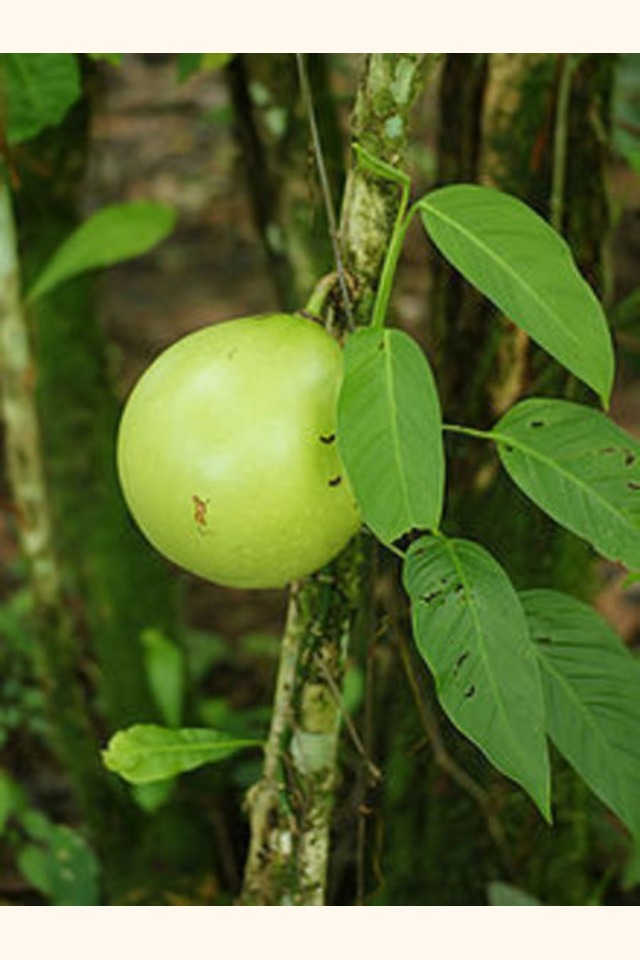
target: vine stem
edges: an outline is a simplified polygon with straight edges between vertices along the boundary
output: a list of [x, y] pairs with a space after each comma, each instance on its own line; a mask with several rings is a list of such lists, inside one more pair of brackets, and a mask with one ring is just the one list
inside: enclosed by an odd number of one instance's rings
[[399, 208], [391, 240], [384, 263], [378, 292], [376, 298], [371, 323], [372, 328], [382, 328], [386, 321], [397, 265], [408, 228], [418, 208], [417, 203], [407, 212], [409, 193], [409, 186], [404, 184]]
[[329, 228], [330, 236], [345, 315], [349, 329], [353, 329], [353, 315], [343, 259], [337, 219], [318, 128], [315, 113], [309, 80], [303, 53], [295, 53], [296, 61], [300, 82], [300, 87], [308, 118], [312, 140], [313, 147]]
[[564, 205], [567, 162], [568, 123], [572, 81], [575, 70], [579, 62], [579, 57], [572, 54], [562, 54], [555, 120], [553, 156], [552, 183], [550, 202], [550, 221], [552, 225], [558, 232], [562, 232], [564, 213]]

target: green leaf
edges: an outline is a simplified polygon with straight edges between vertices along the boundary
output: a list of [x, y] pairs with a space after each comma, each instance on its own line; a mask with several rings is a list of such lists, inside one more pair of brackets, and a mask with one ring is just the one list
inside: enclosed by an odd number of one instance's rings
[[383, 542], [392, 542], [413, 529], [437, 530], [441, 517], [444, 483], [444, 466], [439, 399], [429, 364], [417, 344], [405, 333], [392, 329], [360, 329], [348, 339], [345, 350], [345, 375], [339, 400], [337, 438], [341, 455], [365, 522]]
[[640, 336], [640, 288], [636, 288], [613, 308], [610, 315], [611, 324], [614, 330], [626, 333], [630, 333], [636, 336]]
[[77, 228], [59, 247], [46, 265], [28, 294], [28, 299], [33, 301], [52, 291], [57, 286], [84, 272], [106, 267], [146, 253], [164, 239], [173, 230], [176, 220], [176, 211], [165, 205], [150, 201], [137, 201], [107, 207], [100, 210]]
[[111, 739], [103, 755], [103, 761], [107, 769], [118, 774], [131, 783], [138, 784], [149, 783], [165, 779], [210, 763], [218, 762], [245, 748], [261, 746], [260, 740], [239, 739], [230, 734], [203, 728], [168, 729], [159, 726], [139, 724], [117, 732]]
[[636, 840], [632, 843], [622, 872], [621, 883], [622, 890], [628, 891], [640, 885], [640, 841]]
[[131, 787], [134, 799], [138, 806], [147, 813], [154, 813], [169, 801], [177, 781], [175, 777], [162, 780], [134, 785]]
[[579, 273], [567, 244], [545, 221], [520, 200], [492, 189], [470, 184], [442, 188], [427, 195], [419, 203], [424, 226], [432, 240], [449, 261], [502, 311], [569, 370], [593, 389], [607, 407], [614, 377], [614, 359], [611, 339], [604, 313], [594, 293]]
[[529, 399], [512, 407], [491, 432], [498, 443], [498, 451], [504, 467], [520, 489], [557, 522], [588, 541], [604, 556], [632, 567], [640, 568], [640, 444], [600, 412], [582, 405], [558, 400]]
[[33, 886], [48, 897], [54, 906], [91, 906], [99, 904], [99, 862], [90, 847], [78, 832], [62, 825], [53, 826], [46, 845], [28, 844], [20, 851], [17, 860], [20, 871]]
[[496, 881], [489, 883], [487, 889], [489, 904], [492, 906], [504, 907], [505, 906], [542, 906], [536, 898], [517, 887], [510, 884]]
[[411, 600], [413, 631], [418, 649], [434, 676], [439, 699], [445, 711], [456, 727], [481, 749], [497, 768], [517, 782], [531, 795], [545, 818], [550, 819], [550, 772], [544, 728], [544, 704], [542, 684], [524, 613], [517, 595], [506, 573], [485, 549], [471, 541], [437, 538], [421, 538], [410, 547], [405, 561], [404, 584]]
[[3, 99], [6, 110], [6, 136], [9, 144], [15, 144], [34, 137], [47, 127], [59, 123], [73, 104], [81, 95], [80, 72], [76, 55], [65, 53], [2, 53], [0, 57], [0, 87], [3, 91]]
[[236, 55], [233, 53], [180, 53], [178, 56], [178, 78], [179, 82], [184, 82], [191, 76], [197, 72], [209, 70], [217, 70], [223, 68]]
[[26, 797], [22, 788], [17, 782], [2, 770], [0, 770], [0, 837], [4, 832], [8, 819], [26, 808]]
[[186, 680], [184, 652], [177, 645], [158, 630], [151, 628], [142, 632], [141, 637], [146, 672], [150, 687], [163, 719], [168, 726], [176, 727], [181, 723]]
[[599, 798], [615, 812], [634, 835], [640, 836], [640, 666], [619, 638], [594, 610], [574, 598], [549, 590], [533, 590], [524, 592], [521, 597], [541, 666], [546, 704], [548, 733], [556, 746]]
[[103, 60], [114, 66], [120, 66], [124, 55], [123, 53], [90, 53], [86, 55], [95, 61]]

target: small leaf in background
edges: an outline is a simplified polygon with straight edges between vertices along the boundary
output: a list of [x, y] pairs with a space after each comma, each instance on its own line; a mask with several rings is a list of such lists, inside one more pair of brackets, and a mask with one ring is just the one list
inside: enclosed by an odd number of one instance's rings
[[438, 528], [442, 509], [445, 471], [439, 398], [427, 359], [418, 346], [407, 334], [395, 329], [363, 329], [350, 336], [345, 347], [345, 375], [339, 400], [337, 438], [341, 455], [365, 522], [377, 537], [388, 544], [414, 529], [433, 531]]
[[26, 798], [22, 787], [11, 777], [2, 770], [0, 770], [0, 837], [3, 834], [8, 820], [15, 815], [22, 811], [26, 806]]
[[117, 732], [111, 739], [103, 755], [103, 761], [107, 769], [118, 774], [131, 783], [142, 784], [166, 779], [209, 763], [219, 762], [240, 750], [263, 745], [261, 740], [239, 739], [230, 734], [203, 728], [168, 729], [159, 726], [140, 724]]
[[146, 253], [167, 237], [174, 228], [176, 220], [176, 210], [163, 204], [151, 201], [137, 201], [104, 207], [83, 223], [60, 245], [42, 271], [28, 295], [29, 300], [34, 301], [63, 283], [85, 272], [110, 266]]
[[180, 53], [178, 56], [178, 78], [179, 82], [184, 82], [191, 76], [198, 72], [210, 70], [215, 70], [223, 68], [236, 55], [233, 53]]
[[576, 599], [551, 590], [530, 590], [521, 595], [541, 666], [545, 694], [548, 732], [555, 745], [599, 798], [612, 809], [636, 836], [640, 836], [640, 667], [619, 638], [594, 610]]
[[628, 891], [640, 885], [640, 840], [635, 840], [632, 844], [622, 872], [621, 885], [623, 890]]
[[569, 247], [551, 226], [520, 200], [496, 190], [474, 185], [456, 185], [441, 188], [425, 196], [419, 203], [425, 230], [441, 252], [461, 274], [557, 360], [598, 394], [604, 406], [608, 405], [614, 374], [613, 348], [605, 315], [597, 298], [576, 267]]
[[90, 53], [86, 55], [96, 61], [104, 60], [113, 66], [119, 66], [122, 62], [124, 54], [120, 53]]
[[75, 54], [63, 53], [2, 53], [0, 57], [0, 88], [2, 92], [3, 107], [6, 111], [6, 136], [9, 144], [15, 144], [32, 138], [48, 127], [59, 123], [81, 94], [81, 81], [78, 61]]
[[131, 788], [134, 799], [138, 806], [147, 813], [154, 813], [159, 809], [169, 800], [177, 782], [175, 778], [169, 778], [149, 783], [133, 785]]
[[364, 672], [358, 664], [354, 663], [349, 663], [345, 671], [342, 694], [342, 705], [345, 711], [350, 714], [356, 714], [364, 700], [366, 692], [366, 680]]
[[100, 901], [99, 886], [99, 863], [94, 853], [80, 834], [68, 827], [60, 825], [52, 825], [45, 845], [27, 844], [18, 854], [17, 865], [23, 875], [33, 886], [50, 899], [52, 906], [89, 906], [98, 905]]
[[487, 891], [489, 905], [501, 907], [506, 906], [542, 906], [536, 898], [517, 887], [503, 882], [496, 881], [488, 884]]
[[621, 333], [628, 333], [640, 338], [640, 288], [636, 288], [612, 309], [610, 315], [611, 326], [617, 331]]
[[418, 649], [433, 674], [440, 703], [455, 726], [483, 751], [497, 768], [517, 782], [531, 795], [545, 818], [550, 819], [550, 774], [545, 732], [543, 688], [535, 653], [531, 646], [526, 619], [517, 594], [504, 570], [484, 548], [472, 542], [439, 538], [421, 538], [410, 546], [405, 562], [404, 584], [411, 601], [413, 631]]
[[251, 738], [257, 735], [266, 737], [268, 730], [271, 713], [271, 708], [267, 706], [257, 706], [234, 709], [225, 697], [212, 697], [199, 700], [197, 712], [199, 721], [213, 729], [223, 729], [237, 739]]
[[600, 412], [586, 406], [559, 400], [531, 399], [515, 404], [491, 431], [497, 441], [500, 458], [510, 477], [530, 499], [560, 524], [591, 543], [603, 556], [631, 567], [640, 568], [640, 443]]
[[219, 634], [205, 631], [187, 630], [181, 633], [181, 645], [184, 649], [190, 682], [195, 685], [199, 684], [205, 677], [212, 667], [228, 659], [229, 655], [229, 647], [223, 636]]
[[28, 835], [33, 839], [48, 844], [55, 826], [44, 813], [33, 808], [28, 808], [21, 814], [20, 821], [23, 828]]
[[626, 160], [634, 170], [640, 171], [640, 97], [638, 93], [640, 78], [640, 53], [618, 53], [615, 62], [615, 77], [612, 102], [612, 145], [615, 152]]
[[145, 668], [150, 687], [155, 701], [161, 713], [164, 722], [169, 726], [177, 726], [181, 723], [186, 682], [185, 667], [185, 657], [181, 648], [157, 629], [150, 628], [142, 632], [141, 639]]

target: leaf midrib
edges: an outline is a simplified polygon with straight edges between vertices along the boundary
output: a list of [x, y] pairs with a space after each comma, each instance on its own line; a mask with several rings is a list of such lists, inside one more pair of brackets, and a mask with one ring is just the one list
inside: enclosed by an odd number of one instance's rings
[[[548, 315], [563, 334], [567, 335], [574, 344], [581, 346], [581, 342], [578, 336], [558, 319], [558, 315], [545, 299], [516, 272], [507, 261], [502, 258], [489, 246], [481, 241], [476, 234], [471, 232], [456, 220], [448, 216], [425, 200], [422, 204], [423, 209], [440, 219], [466, 238], [498, 265], [524, 290], [540, 305], [544, 312]], [[555, 355], [555, 351], [548, 348], [549, 352]], [[519, 319], [519, 325], [526, 326]], [[540, 338], [537, 333], [534, 338]]]
[[[405, 472], [405, 461], [402, 455], [402, 450], [399, 438], [397, 407], [394, 389], [395, 385], [395, 379], [393, 371], [393, 362], [390, 331], [385, 330], [383, 334], [385, 345], [385, 369], [388, 387], [387, 392], [388, 396], [393, 453], [397, 466], [406, 518], [406, 528], [410, 528], [412, 521], [412, 513], [410, 495]], [[403, 526], [401, 533], [406, 531]]]
[[233, 740], [229, 741], [220, 741], [204, 743], [192, 742], [194, 743], [173, 744], [162, 746], [149, 746], [123, 747], [117, 748], [117, 752], [125, 753], [129, 756], [140, 755], [193, 752], [211, 752], [217, 750], [248, 746], [258, 746], [262, 745], [262, 741], [258, 740]]
[[[535, 447], [531, 447], [514, 436], [501, 433], [492, 430], [488, 432], [492, 440], [518, 449], [525, 454], [545, 465], [573, 483], [588, 497], [597, 500], [618, 522], [622, 521], [628, 528], [637, 533], [639, 532], [634, 525], [630, 523], [625, 513], [619, 510], [613, 505], [594, 487], [587, 484], [576, 474], [562, 466], [558, 460], [552, 459], [539, 451]], [[502, 459], [505, 469], [510, 472], [507, 463]]]
[[[554, 665], [552, 660], [544, 655], [539, 645], [533, 640], [533, 645], [536, 652], [537, 658], [542, 665], [542, 669], [548, 673], [562, 689], [569, 700], [574, 703], [574, 708], [583, 718], [585, 726], [592, 731], [600, 745], [600, 749], [604, 751], [608, 757], [614, 748], [601, 727], [597, 723], [591, 713], [583, 702], [571, 681]], [[624, 812], [628, 811], [627, 803], [623, 801]], [[554, 736], [548, 731], [550, 736], [555, 740]], [[620, 776], [618, 771], [618, 781]]]
[[509, 713], [504, 703], [500, 689], [496, 685], [493, 672], [490, 668], [490, 661], [483, 638], [484, 634], [479, 614], [477, 610], [474, 596], [465, 573], [465, 569], [456, 551], [455, 544], [450, 541], [445, 541], [445, 545], [452, 558], [453, 565], [462, 582], [465, 593], [468, 599], [468, 604], [475, 630], [479, 638], [478, 643], [482, 653], [482, 657], [492, 690], [494, 694], [494, 702], [500, 703], [500, 710], [503, 724], [509, 733], [511, 739], [516, 748], [516, 752], [523, 763], [523, 770], [526, 776], [529, 766], [526, 756], [521, 752], [519, 740], [513, 733], [509, 719]]

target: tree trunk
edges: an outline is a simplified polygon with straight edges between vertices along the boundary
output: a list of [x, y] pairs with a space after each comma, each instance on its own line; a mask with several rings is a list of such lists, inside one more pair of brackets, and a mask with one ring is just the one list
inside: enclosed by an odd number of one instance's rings
[[[91, 277], [71, 281], [36, 303], [30, 312], [37, 374], [36, 391], [45, 465], [50, 487], [54, 537], [68, 588], [78, 612], [77, 628], [88, 633], [98, 661], [101, 705], [110, 729], [157, 717], [144, 672], [140, 632], [151, 625], [171, 632], [174, 625], [174, 592], [162, 561], [148, 548], [128, 517], [118, 485], [115, 464], [115, 445], [118, 411], [107, 373], [106, 344], [93, 307]], [[78, 195], [85, 164], [88, 101], [70, 112], [63, 125], [22, 146], [19, 189], [15, 200], [22, 265], [26, 288], [62, 240], [71, 232], [79, 220]]]
[[[342, 710], [341, 692], [348, 642], [358, 606], [367, 602], [362, 591], [366, 562], [362, 543], [356, 538], [331, 566], [292, 588], [271, 729], [262, 780], [253, 788], [249, 797], [252, 836], [241, 903], [315, 905], [325, 904], [331, 818], [337, 774], [337, 752]], [[410, 113], [416, 97], [424, 85], [433, 58], [411, 54], [373, 54], [365, 61], [353, 115], [353, 132], [369, 150], [388, 162], [401, 162], [406, 145]], [[348, 270], [357, 295], [353, 310], [358, 320], [367, 321], [396, 213], [398, 194], [360, 169], [350, 170], [341, 214], [341, 239]]]
[[27, 565], [34, 598], [39, 642], [37, 667], [46, 700], [54, 747], [67, 772], [80, 810], [95, 834], [106, 829], [111, 802], [83, 695], [72, 620], [62, 589], [62, 573], [54, 542], [49, 495], [45, 476], [39, 419], [35, 396], [36, 366], [26, 314], [21, 301], [21, 284], [17, 242], [9, 184], [4, 168], [0, 166], [0, 372], [2, 417], [5, 425], [8, 478], [16, 510], [20, 543]]

